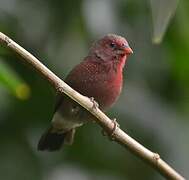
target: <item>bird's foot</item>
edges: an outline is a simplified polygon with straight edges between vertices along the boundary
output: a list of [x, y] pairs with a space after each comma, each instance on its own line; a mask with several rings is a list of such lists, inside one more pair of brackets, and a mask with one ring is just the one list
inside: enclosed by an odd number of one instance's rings
[[92, 110], [97, 110], [95, 109], [99, 108], [99, 104], [95, 101], [94, 97], [91, 97], [89, 98], [92, 103], [93, 103], [92, 108]]
[[113, 128], [110, 133], [109, 135], [110, 139], [110, 140], [114, 141], [115, 140], [114, 135], [116, 128], [119, 128], [120, 126], [117, 121], [115, 117], [113, 120], [112, 120], [114, 124]]
[[110, 140], [113, 141], [114, 141], [115, 137], [114, 139], [114, 135], [116, 128], [119, 128], [120, 126], [117, 121], [115, 117], [112, 121], [113, 121], [114, 125], [112, 129], [113, 130], [107, 131], [106, 132], [103, 128], [102, 133], [102, 135], [105, 136], [109, 136]]

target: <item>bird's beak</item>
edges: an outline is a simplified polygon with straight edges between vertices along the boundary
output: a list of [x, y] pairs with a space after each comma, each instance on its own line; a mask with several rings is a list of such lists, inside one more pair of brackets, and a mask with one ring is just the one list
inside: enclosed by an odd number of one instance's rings
[[127, 55], [132, 54], [133, 54], [133, 50], [127, 45], [125, 46], [123, 46], [122, 49]]

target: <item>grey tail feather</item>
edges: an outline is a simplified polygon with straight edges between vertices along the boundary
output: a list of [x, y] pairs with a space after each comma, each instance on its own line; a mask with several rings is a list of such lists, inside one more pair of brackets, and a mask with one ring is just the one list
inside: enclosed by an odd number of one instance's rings
[[[50, 127], [41, 137], [38, 144], [38, 150], [43, 151], [47, 150], [48, 151], [55, 151], [59, 150], [62, 146], [64, 142], [65, 139], [65, 141], [70, 138], [67, 137], [70, 137], [72, 131], [74, 132], [75, 130], [71, 130], [67, 132], [62, 132], [64, 133], [57, 132], [53, 130], [53, 127]], [[68, 144], [70, 143], [65, 143]], [[71, 140], [70, 141], [71, 143]]]

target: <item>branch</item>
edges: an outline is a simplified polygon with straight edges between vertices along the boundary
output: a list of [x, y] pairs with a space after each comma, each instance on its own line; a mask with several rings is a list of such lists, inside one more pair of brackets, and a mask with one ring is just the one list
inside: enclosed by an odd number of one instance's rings
[[145, 161], [155, 169], [161, 173], [165, 178], [169, 179], [182, 180], [186, 179], [183, 177], [172, 168], [164, 161], [160, 157], [157, 153], [152, 152], [140, 144], [138, 142], [128, 135], [122, 130], [119, 127], [115, 126], [115, 122], [114, 122], [108, 117], [97, 107], [94, 108], [94, 103], [87, 97], [80, 94], [73, 89], [64, 82], [45, 66], [35, 57], [7, 36], [0, 32], [0, 43], [5, 45], [14, 52], [22, 56], [24, 61], [31, 65], [36, 70], [37, 70], [42, 77], [49, 81], [49, 82], [59, 93], [64, 93], [79, 104], [90, 112], [96, 117], [95, 120], [106, 132], [111, 132], [113, 129], [113, 134], [111, 134], [112, 139], [124, 147], [129, 150], [138, 157]]

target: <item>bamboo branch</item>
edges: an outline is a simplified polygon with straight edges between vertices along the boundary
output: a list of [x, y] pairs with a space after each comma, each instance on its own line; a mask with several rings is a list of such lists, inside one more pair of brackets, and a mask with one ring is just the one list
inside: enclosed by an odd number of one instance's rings
[[87, 97], [80, 94], [73, 89], [58, 77], [44, 65], [35, 57], [3, 33], [0, 32], [0, 43], [5, 45], [14, 52], [22, 56], [24, 61], [31, 65], [34, 69], [38, 71], [40, 76], [49, 81], [49, 82], [59, 93], [64, 93], [68, 96], [86, 109], [90, 112], [96, 117], [95, 120], [105, 131], [110, 132], [114, 130], [111, 136], [115, 141], [124, 147], [129, 150], [138, 157], [145, 161], [155, 169], [161, 173], [165, 178], [169, 179], [180, 180], [186, 179], [183, 177], [171, 167], [164, 161], [160, 158], [159, 154], [152, 152], [143, 146], [131, 137], [118, 127], [114, 125], [116, 124], [108, 117], [97, 107], [94, 108], [94, 103]]

